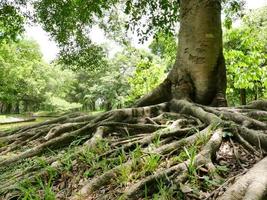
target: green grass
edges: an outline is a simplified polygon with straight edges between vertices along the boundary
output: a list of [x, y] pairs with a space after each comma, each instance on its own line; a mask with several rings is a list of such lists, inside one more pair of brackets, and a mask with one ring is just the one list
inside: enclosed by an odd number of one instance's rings
[[161, 156], [156, 154], [151, 154], [145, 159], [144, 163], [143, 170], [144, 175], [151, 174], [158, 168], [158, 166], [160, 163]]
[[[40, 111], [33, 114], [37, 116], [35, 121], [29, 122], [24, 122], [9, 124], [0, 125], [0, 131], [12, 130], [13, 129], [25, 126], [33, 125], [44, 121], [52, 119], [57, 116], [64, 114], [64, 112], [56, 112], [44, 111]], [[0, 122], [1, 120], [1, 119], [5, 119], [9, 117], [27, 118], [29, 118], [29, 114], [28, 116], [26, 112], [25, 114], [1, 114], [0, 117]], [[96, 111], [84, 112], [86, 113], [94, 115], [99, 114], [104, 112], [104, 110], [98, 110], [100, 111]], [[45, 117], [37, 117], [39, 116], [47, 116]]]
[[0, 115], [0, 120], [3, 119], [7, 118], [7, 115]]
[[[17, 123], [9, 124], [0, 125], [0, 131], [10, 130], [21, 127], [26, 126], [32, 125], [48, 120], [53, 119], [50, 117], [37, 117], [35, 121], [29, 122], [21, 122]], [[26, 117], [23, 115], [0, 115], [0, 122], [2, 118], [3, 119], [10, 117]]]
[[[22, 199], [25, 200], [38, 200], [42, 199], [47, 200], [54, 200], [56, 199], [56, 195], [53, 190], [53, 182], [56, 176], [57, 176], [57, 172], [51, 168], [47, 168], [46, 170], [47, 174], [48, 177], [44, 178], [44, 177], [37, 176], [35, 177], [35, 181], [31, 181], [27, 179], [20, 183], [18, 187], [19, 192], [20, 191]], [[40, 191], [41, 190], [44, 192], [40, 193]]]
[[[152, 198], [154, 200], [171, 200], [180, 199], [180, 200], [184, 199], [182, 193], [176, 190], [175, 192], [174, 187], [173, 189], [172, 185], [166, 186], [162, 180], [159, 180], [157, 183], [157, 185], [158, 193], [153, 194]], [[146, 197], [145, 200], [151, 199], [151, 198]]]
[[66, 113], [67, 112], [59, 111], [52, 111], [54, 112], [50, 111], [37, 111], [39, 112], [35, 112], [34, 115], [38, 117], [39, 116], [54, 117], [62, 115]]
[[98, 110], [94, 111], [88, 111], [84, 113], [86, 113], [91, 115], [95, 115], [106, 112], [105, 110]]

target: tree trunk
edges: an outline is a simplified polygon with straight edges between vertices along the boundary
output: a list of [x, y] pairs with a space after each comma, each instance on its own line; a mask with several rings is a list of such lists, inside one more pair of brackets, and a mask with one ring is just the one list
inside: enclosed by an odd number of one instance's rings
[[4, 103], [0, 102], [0, 114], [4, 113], [3, 112]]
[[12, 103], [7, 103], [6, 105], [6, 109], [4, 113], [6, 114], [10, 114], [12, 110]]
[[24, 101], [24, 112], [28, 112], [29, 108], [29, 106], [28, 101]]
[[105, 107], [106, 111], [108, 111], [112, 110], [112, 103], [108, 101], [107, 100]]
[[18, 114], [20, 113], [20, 102], [17, 102], [16, 105], [15, 109], [15, 113]]
[[246, 105], [246, 90], [244, 89], [240, 89], [240, 104], [242, 105]]
[[187, 99], [194, 102], [206, 105], [221, 106], [226, 106], [225, 94], [226, 86], [226, 74], [225, 63], [222, 48], [221, 10], [220, 0], [206, 0], [202, 1], [188, 0], [180, 0], [181, 8], [181, 16], [179, 36], [179, 44], [175, 63], [172, 69], [163, 83], [150, 93], [138, 101], [137, 106], [144, 106], [159, 103], [173, 99]]

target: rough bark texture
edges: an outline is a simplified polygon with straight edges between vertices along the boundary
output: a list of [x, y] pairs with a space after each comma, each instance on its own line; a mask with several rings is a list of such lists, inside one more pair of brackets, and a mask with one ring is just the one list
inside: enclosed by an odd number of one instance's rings
[[221, 17], [221, 6], [219, 0], [205, 0], [201, 1], [189, 0], [181, 0], [181, 18], [178, 49], [175, 63], [173, 67], [165, 81], [149, 94], [140, 100], [137, 104], [137, 106], [144, 106], [171, 100], [172, 99], [185, 99], [205, 105], [222, 106], [226, 105], [225, 97], [226, 83], [226, 72], [224, 58], [222, 51], [222, 40]]
[[247, 200], [262, 199], [266, 199], [267, 197], [267, 157], [266, 157], [259, 162], [252, 168], [243, 176], [237, 180], [231, 188], [229, 188], [219, 200]]

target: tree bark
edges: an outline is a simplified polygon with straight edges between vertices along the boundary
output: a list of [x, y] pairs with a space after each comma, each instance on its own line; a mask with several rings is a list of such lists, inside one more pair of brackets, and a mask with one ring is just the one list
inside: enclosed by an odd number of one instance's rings
[[6, 109], [4, 113], [6, 114], [10, 114], [12, 109], [12, 103], [7, 103], [6, 105]]
[[137, 106], [144, 106], [159, 103], [173, 99], [186, 99], [200, 104], [218, 106], [226, 106], [225, 94], [226, 86], [226, 71], [224, 58], [222, 48], [221, 10], [221, 5], [220, 0], [180, 0], [180, 11], [181, 17], [180, 21], [179, 42], [176, 61], [172, 69], [168, 75], [165, 81], [149, 94], [140, 99], [137, 103]]
[[16, 102], [15, 107], [15, 113], [18, 114], [20, 113], [20, 103], [18, 102]]
[[240, 89], [240, 104], [242, 105], [246, 105], [246, 89]]

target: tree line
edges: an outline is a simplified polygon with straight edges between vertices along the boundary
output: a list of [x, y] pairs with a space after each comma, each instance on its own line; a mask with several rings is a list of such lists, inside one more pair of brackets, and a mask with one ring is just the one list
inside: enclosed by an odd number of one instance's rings
[[[117, 38], [123, 48], [112, 57], [108, 56], [107, 49], [104, 45], [97, 45], [90, 43], [70, 44], [65, 47], [56, 60], [49, 64], [43, 60], [38, 44], [34, 41], [20, 37], [15, 40], [2, 40], [0, 44], [0, 113], [17, 113], [42, 110], [50, 111], [76, 109], [91, 110], [108, 110], [129, 106], [139, 98], [154, 88], [163, 81], [172, 66], [175, 59], [177, 44], [175, 36], [159, 32], [149, 46], [149, 50], [134, 48], [129, 41], [125, 43]], [[267, 41], [266, 7], [257, 10], [248, 12], [242, 19], [241, 25], [237, 27], [224, 27], [224, 51], [227, 67], [227, 77], [228, 81], [227, 94], [227, 99], [230, 105], [246, 104], [247, 102], [267, 96], [267, 71], [266, 67]]]

